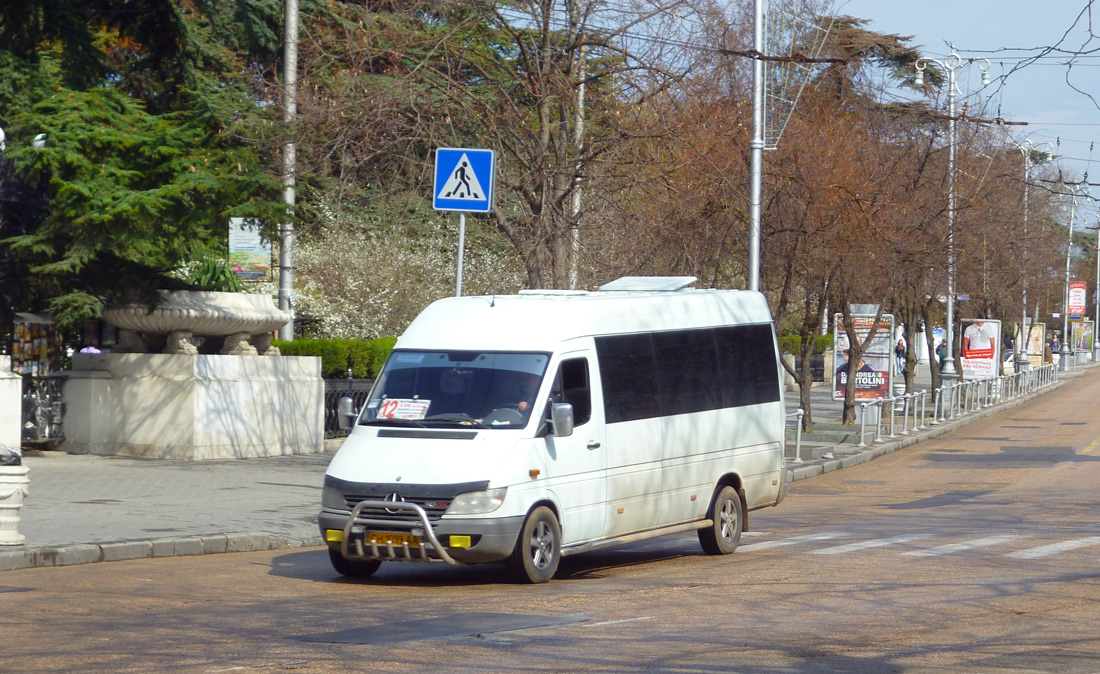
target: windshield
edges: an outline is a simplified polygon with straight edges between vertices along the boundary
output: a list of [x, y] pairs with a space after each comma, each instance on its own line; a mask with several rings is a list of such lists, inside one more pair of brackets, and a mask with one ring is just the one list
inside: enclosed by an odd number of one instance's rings
[[549, 361], [549, 355], [542, 353], [393, 351], [373, 389], [359, 423], [367, 425], [398, 425], [418, 427], [451, 426], [489, 428], [518, 428], [526, 425], [534, 407], [535, 397]]

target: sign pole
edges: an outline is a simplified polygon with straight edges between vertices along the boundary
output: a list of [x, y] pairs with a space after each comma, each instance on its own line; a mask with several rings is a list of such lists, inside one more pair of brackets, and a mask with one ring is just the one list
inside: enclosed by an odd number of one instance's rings
[[495, 154], [492, 150], [472, 148], [436, 148], [435, 178], [433, 192], [433, 207], [437, 210], [460, 212], [460, 225], [458, 243], [456, 271], [456, 297], [462, 297], [463, 267], [466, 212], [492, 213], [495, 184]]
[[465, 212], [460, 212], [460, 224], [458, 242], [457, 263], [456, 286], [456, 297], [462, 297], [463, 266], [465, 227]]

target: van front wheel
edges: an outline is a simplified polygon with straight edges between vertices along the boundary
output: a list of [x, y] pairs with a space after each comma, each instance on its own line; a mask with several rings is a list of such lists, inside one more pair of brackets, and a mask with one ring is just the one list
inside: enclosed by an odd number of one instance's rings
[[714, 497], [708, 514], [713, 523], [709, 526], [698, 530], [698, 537], [704, 552], [713, 555], [723, 555], [733, 553], [739, 542], [743, 527], [743, 507], [737, 491], [727, 485], [718, 489]]
[[541, 506], [532, 511], [525, 522], [511, 557], [507, 561], [507, 565], [512, 574], [521, 582], [532, 583], [543, 583], [548, 581], [555, 575], [560, 559], [560, 527], [556, 517], [551, 509]]

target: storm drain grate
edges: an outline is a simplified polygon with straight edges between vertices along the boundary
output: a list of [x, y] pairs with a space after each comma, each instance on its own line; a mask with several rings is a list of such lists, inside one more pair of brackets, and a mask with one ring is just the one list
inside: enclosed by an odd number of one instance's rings
[[345, 629], [339, 631], [297, 636], [297, 640], [313, 642], [355, 644], [379, 644], [472, 636], [489, 633], [520, 630], [577, 623], [589, 620], [589, 616], [581, 614], [557, 616], [487, 613], [471, 613], [444, 617]]

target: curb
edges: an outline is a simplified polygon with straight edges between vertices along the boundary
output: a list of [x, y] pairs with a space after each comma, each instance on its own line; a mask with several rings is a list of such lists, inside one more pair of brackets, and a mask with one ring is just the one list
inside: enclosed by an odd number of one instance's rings
[[180, 556], [193, 556], [233, 552], [246, 552], [320, 546], [325, 544], [320, 537], [292, 538], [275, 537], [265, 532], [242, 532], [186, 537], [128, 541], [117, 541], [98, 544], [79, 544], [23, 550], [0, 551], [0, 571], [85, 564], [91, 563]]

